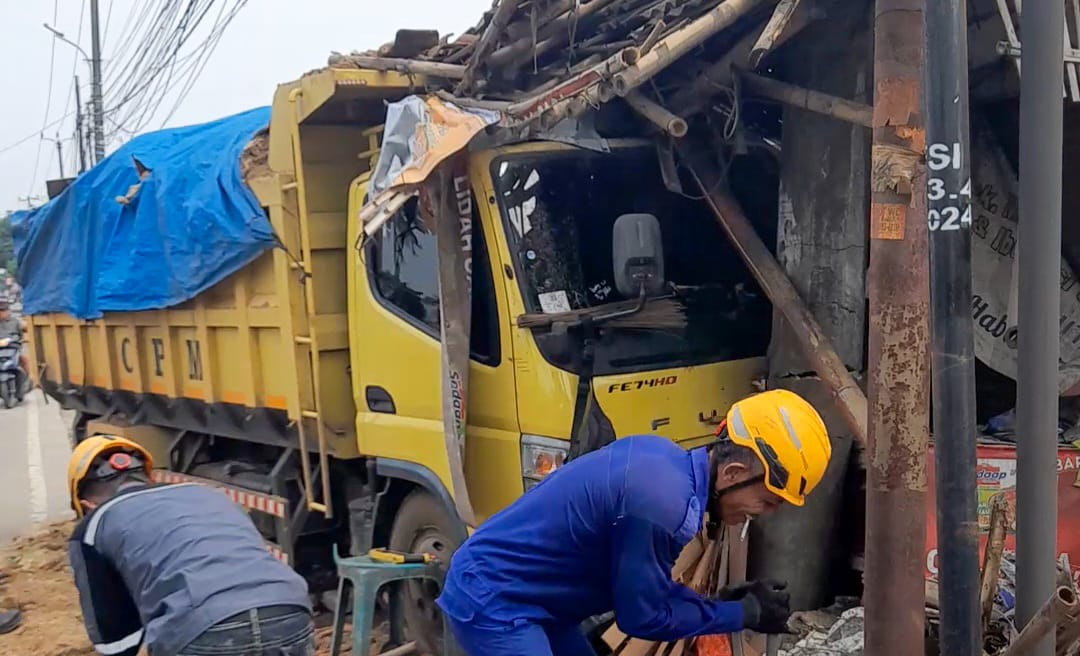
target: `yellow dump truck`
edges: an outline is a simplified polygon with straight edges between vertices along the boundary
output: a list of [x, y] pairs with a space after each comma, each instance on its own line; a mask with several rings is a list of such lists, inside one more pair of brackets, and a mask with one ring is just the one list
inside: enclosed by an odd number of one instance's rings
[[[345, 68], [320, 70], [277, 89], [268, 131], [247, 147], [242, 164], [246, 182], [264, 209], [281, 244], [190, 301], [158, 310], [106, 314], [86, 321], [55, 312], [28, 317], [36, 378], [47, 393], [78, 413], [75, 440], [91, 432], [123, 433], [154, 451], [160, 481], [195, 480], [220, 487], [246, 507], [275, 551], [306, 575], [316, 591], [335, 582], [331, 551], [381, 546], [446, 556], [468, 535], [451, 498], [440, 403], [439, 300], [435, 240], [411, 200], [372, 239], [360, 239], [359, 213], [379, 150], [386, 103], [423, 90], [422, 77]], [[468, 154], [474, 225], [472, 348], [465, 465], [468, 488], [479, 522], [506, 506], [569, 457], [629, 434], [654, 433], [687, 443], [709, 439], [730, 403], [747, 394], [763, 372], [772, 311], [705, 205], [667, 190], [651, 141], [611, 141], [606, 153], [548, 141], [519, 143]], [[519, 317], [565, 316], [565, 311], [636, 300], [619, 295], [613, 278], [612, 229], [620, 215], [645, 212], [660, 219], [667, 289], [678, 290], [677, 329], [647, 323], [536, 321], [520, 328]], [[416, 592], [405, 613], [413, 630], [426, 631], [435, 619], [430, 599]], [[571, 444], [574, 422], [582, 427]]]

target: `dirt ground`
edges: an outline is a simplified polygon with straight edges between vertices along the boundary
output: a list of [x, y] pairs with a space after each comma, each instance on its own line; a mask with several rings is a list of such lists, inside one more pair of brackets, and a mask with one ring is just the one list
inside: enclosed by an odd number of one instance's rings
[[[44, 528], [31, 535], [18, 538], [0, 549], [0, 608], [19, 608], [23, 614], [22, 625], [12, 633], [0, 636], [0, 656], [89, 656], [96, 654], [86, 636], [67, 558], [67, 540], [72, 528], [70, 521]], [[329, 656], [330, 625], [317, 629], [318, 645], [316, 656]], [[343, 654], [352, 654], [348, 646], [351, 636], [347, 627]], [[317, 619], [320, 625], [329, 624], [331, 618], [325, 615]]]
[[18, 538], [0, 550], [0, 572], [7, 577], [0, 581], [0, 607], [21, 609], [23, 616], [22, 625], [12, 633], [0, 636], [0, 656], [25, 656], [31, 654], [42, 656], [88, 656], [95, 653], [86, 636], [67, 560], [66, 542], [71, 530], [71, 523], [62, 523], [45, 528], [30, 536]]

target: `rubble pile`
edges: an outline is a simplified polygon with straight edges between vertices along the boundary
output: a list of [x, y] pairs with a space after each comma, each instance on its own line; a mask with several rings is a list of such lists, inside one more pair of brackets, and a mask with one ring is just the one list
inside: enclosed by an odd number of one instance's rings
[[[716, 9], [721, 0], [548, 0], [506, 0], [485, 14], [479, 24], [451, 42], [430, 31], [402, 30], [395, 41], [376, 50], [330, 57], [331, 66], [388, 67], [409, 71], [408, 64], [393, 59], [413, 59], [446, 65], [444, 69], [432, 69], [451, 81], [455, 95], [516, 100], [552, 87], [560, 81], [596, 66], [627, 48], [634, 48], [642, 53]], [[740, 0], [727, 14], [768, 14], [773, 3], [760, 0]]]
[[372, 51], [330, 55], [328, 65], [333, 68], [362, 68], [421, 76], [427, 91], [461, 107], [501, 111], [504, 126], [536, 123], [548, 130], [566, 118], [579, 117], [619, 97], [641, 118], [677, 138], [687, 134], [686, 117], [708, 110], [721, 112], [726, 124], [737, 124], [737, 86], [734, 70], [757, 68], [768, 54], [824, 14], [824, 4], [775, 0], [503, 0], [483, 16], [479, 24], [452, 41], [429, 30], [399, 30], [394, 42]]
[[[864, 642], [864, 607], [855, 607], [843, 612], [837, 621], [826, 627], [816, 627], [791, 647], [780, 651], [781, 656], [863, 656]], [[832, 617], [826, 613], [824, 617]]]

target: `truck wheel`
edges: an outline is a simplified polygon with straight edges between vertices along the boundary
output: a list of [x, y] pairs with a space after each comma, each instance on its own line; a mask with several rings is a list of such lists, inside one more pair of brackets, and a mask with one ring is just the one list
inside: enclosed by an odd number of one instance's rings
[[[444, 568], [448, 566], [451, 556], [459, 545], [452, 537], [454, 521], [436, 498], [425, 491], [417, 490], [409, 494], [404, 500], [395, 518], [390, 537], [390, 548], [395, 551], [417, 553], [427, 553], [438, 557]], [[435, 602], [440, 590], [435, 582], [410, 580], [401, 589], [402, 605], [406, 623], [412, 638], [418, 641], [428, 653], [442, 654], [443, 621]]]

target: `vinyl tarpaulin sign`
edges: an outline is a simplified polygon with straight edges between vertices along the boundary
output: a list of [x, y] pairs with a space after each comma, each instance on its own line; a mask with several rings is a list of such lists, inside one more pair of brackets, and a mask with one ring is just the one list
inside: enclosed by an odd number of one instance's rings
[[473, 248], [473, 219], [472, 196], [468, 174], [468, 157], [462, 152], [443, 162], [421, 188], [421, 205], [426, 220], [432, 221], [437, 240], [442, 362], [442, 410], [445, 444], [456, 507], [463, 521], [473, 527], [476, 523], [464, 475], [464, 458], [466, 437], [471, 325], [471, 295]]
[[446, 159], [466, 149], [473, 138], [487, 127], [499, 122], [502, 118], [499, 112], [459, 107], [433, 96], [410, 96], [398, 102], [389, 104], [380, 153], [369, 184], [368, 201], [361, 211], [359, 219], [368, 235], [372, 234], [403, 205]]
[[[991, 499], [998, 494], [1007, 497], [1010, 508], [1015, 509], [1016, 485], [1016, 447], [1009, 445], [980, 445], [977, 450], [977, 479], [979, 542], [980, 554], [985, 548], [988, 536]], [[1058, 554], [1067, 554], [1072, 568], [1074, 579], [1080, 582], [1080, 489], [1076, 486], [1080, 472], [1080, 449], [1062, 448], [1057, 451], [1056, 471], [1046, 473], [1057, 477], [1058, 501], [1057, 513], [1058, 529]], [[928, 460], [928, 487], [926, 499], [927, 533], [925, 572], [928, 579], [936, 580], [938, 571], [935, 486], [933, 449], [931, 448]], [[1015, 551], [1015, 511], [1008, 517], [1006, 534], [1005, 549]]]
[[[1022, 235], [1022, 218], [1018, 217], [1017, 177], [990, 134], [984, 129], [976, 132], [973, 167], [972, 274], [975, 354], [980, 360], [996, 371], [1016, 380], [1017, 372], [1017, 244]], [[1061, 296], [1059, 390], [1063, 394], [1080, 381], [1080, 281], [1065, 260], [1056, 253], [1046, 255], [1060, 261], [1060, 292]]]
[[260, 108], [200, 125], [164, 130], [136, 137], [74, 181], [59, 196], [39, 208], [15, 213], [13, 222], [20, 281], [24, 290], [24, 313], [62, 312], [84, 320], [100, 317], [103, 312], [161, 309], [187, 301], [241, 268], [276, 243], [272, 228], [256, 197], [242, 180], [239, 159], [250, 138], [269, 123], [270, 108]]

